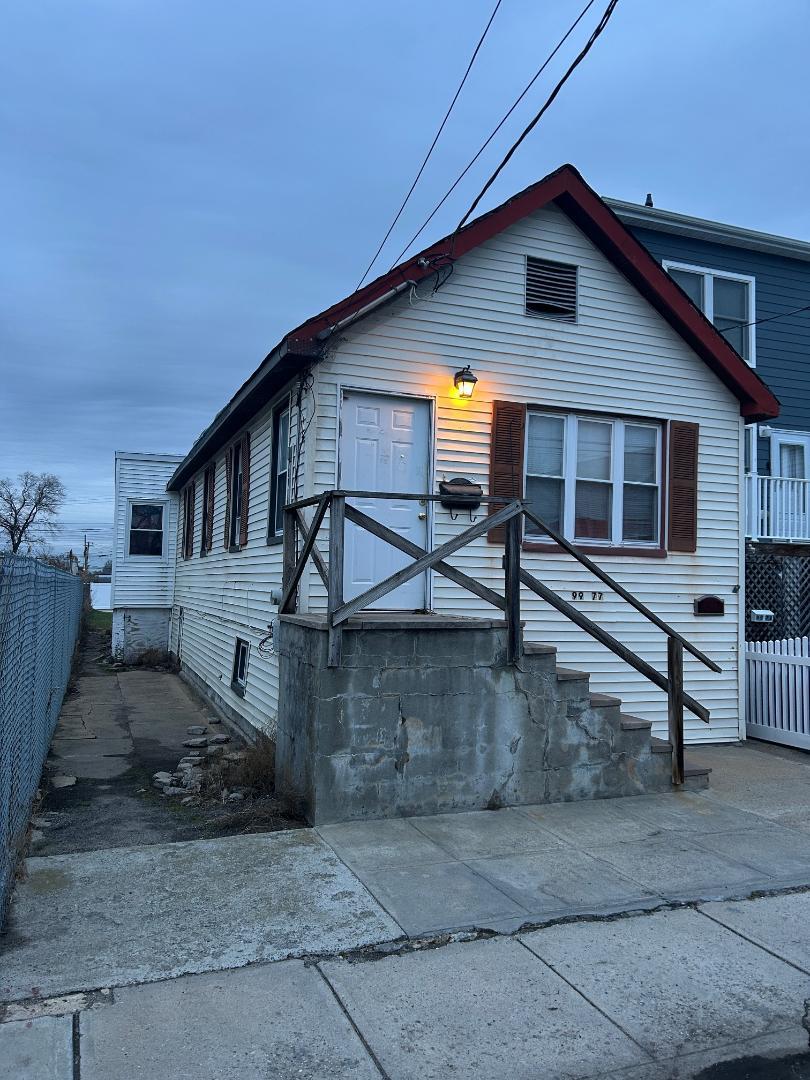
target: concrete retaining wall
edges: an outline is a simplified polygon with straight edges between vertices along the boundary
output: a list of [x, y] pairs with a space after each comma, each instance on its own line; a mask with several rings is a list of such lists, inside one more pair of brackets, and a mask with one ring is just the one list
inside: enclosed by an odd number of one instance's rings
[[669, 757], [650, 754], [648, 731], [622, 731], [617, 698], [593, 705], [586, 676], [570, 679], [558, 676], [553, 652], [525, 656], [518, 665], [506, 665], [504, 623], [484, 620], [420, 619], [383, 626], [359, 619], [344, 632], [343, 666], [334, 670], [326, 666], [327, 633], [322, 618], [298, 615], [280, 618], [280, 698], [276, 762], [276, 785], [312, 823], [615, 796], [669, 789]]
[[135, 662], [143, 651], [153, 648], [167, 651], [169, 646], [169, 633], [171, 609], [159, 608], [116, 608], [113, 613], [112, 640], [112, 652], [115, 657], [127, 663]]

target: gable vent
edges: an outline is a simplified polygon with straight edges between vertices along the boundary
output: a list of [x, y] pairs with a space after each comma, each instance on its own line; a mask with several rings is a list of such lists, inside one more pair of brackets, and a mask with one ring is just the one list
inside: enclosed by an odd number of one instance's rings
[[527, 255], [526, 264], [526, 291], [525, 308], [527, 314], [568, 322], [575, 322], [577, 314], [577, 266], [547, 261]]

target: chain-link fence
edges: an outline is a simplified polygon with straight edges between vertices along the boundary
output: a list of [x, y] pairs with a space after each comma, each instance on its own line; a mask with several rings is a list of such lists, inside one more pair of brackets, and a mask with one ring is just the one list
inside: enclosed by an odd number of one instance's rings
[[[810, 556], [802, 554], [772, 553], [758, 544], [749, 544], [746, 553], [746, 641], [778, 640], [810, 636]], [[751, 621], [751, 611], [757, 609], [773, 611], [773, 622], [764, 623]]]
[[25, 830], [68, 680], [81, 617], [83, 590], [80, 578], [28, 558], [0, 554], [0, 925], [10, 893], [18, 854]]

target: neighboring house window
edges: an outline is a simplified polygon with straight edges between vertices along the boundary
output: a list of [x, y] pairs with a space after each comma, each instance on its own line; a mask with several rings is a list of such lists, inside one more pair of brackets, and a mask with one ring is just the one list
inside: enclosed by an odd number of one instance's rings
[[289, 468], [289, 422], [290, 414], [289, 407], [287, 406], [275, 412], [273, 420], [270, 507], [269, 535], [274, 538], [283, 534], [283, 508], [287, 500]]
[[215, 474], [215, 466], [211, 465], [205, 469], [203, 481], [203, 494], [200, 555], [204, 556], [212, 550], [213, 542], [213, 529]]
[[732, 347], [753, 367], [755, 362], [755, 327], [751, 324], [755, 318], [755, 303], [754, 298], [755, 278], [666, 261], [662, 264], [669, 274], [723, 335]]
[[193, 556], [194, 542], [195, 507], [195, 483], [191, 482], [185, 489], [183, 495], [183, 543], [182, 550], [184, 559], [189, 559]]
[[577, 314], [577, 266], [549, 261], [531, 256], [526, 257], [525, 304], [525, 314], [566, 322], [576, 322]]
[[249, 643], [243, 639], [237, 638], [235, 648], [232, 676], [232, 687], [237, 693], [244, 694], [246, 685], [249, 649]]
[[238, 442], [234, 444], [226, 454], [226, 487], [225, 548], [245, 547], [248, 539], [248, 508], [250, 473], [250, 436], [247, 431]]
[[[661, 546], [661, 425], [621, 419], [528, 411], [526, 429], [526, 497], [532, 510], [551, 528], [573, 541], [614, 546]], [[545, 534], [528, 522], [525, 535], [543, 540]]]
[[144, 556], [161, 557], [163, 553], [163, 504], [131, 503], [128, 551], [129, 556]]

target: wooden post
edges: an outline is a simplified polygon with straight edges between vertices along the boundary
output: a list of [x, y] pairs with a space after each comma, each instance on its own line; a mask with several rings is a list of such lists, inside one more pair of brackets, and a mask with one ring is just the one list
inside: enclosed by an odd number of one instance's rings
[[333, 494], [330, 506], [327, 619], [328, 625], [328, 658], [327, 662], [329, 667], [340, 667], [342, 654], [342, 626], [333, 624], [334, 614], [343, 604], [345, 522], [345, 496], [341, 494]]
[[672, 783], [678, 787], [684, 783], [684, 699], [683, 676], [683, 647], [680, 641], [673, 637], [668, 637], [668, 679], [669, 683], [668, 702], [669, 735], [672, 746]]
[[[284, 595], [293, 577], [296, 565], [296, 547], [297, 531], [296, 514], [294, 510], [284, 509], [283, 514], [283, 558], [282, 581], [282, 595]], [[297, 595], [291, 597], [287, 605], [288, 612], [295, 613], [297, 609]]]
[[522, 514], [517, 514], [506, 523], [504, 569], [505, 567], [505, 588], [507, 635], [507, 663], [514, 663], [522, 656], [523, 650], [520, 610], [520, 551]]

